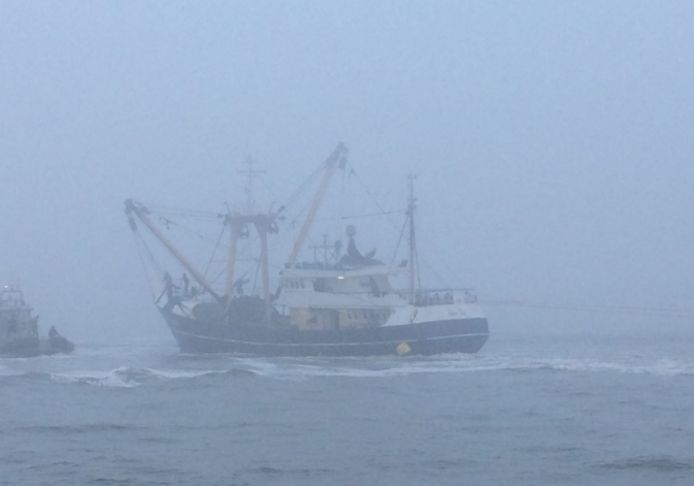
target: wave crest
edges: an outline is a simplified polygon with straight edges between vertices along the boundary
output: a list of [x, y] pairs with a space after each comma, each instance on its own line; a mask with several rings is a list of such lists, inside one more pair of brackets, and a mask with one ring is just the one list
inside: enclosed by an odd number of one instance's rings
[[57, 373], [51, 374], [51, 381], [58, 383], [72, 383], [110, 387], [123, 387], [128, 388], [148, 384], [154, 384], [179, 379], [192, 379], [202, 377], [220, 375], [234, 376], [239, 375], [254, 375], [252, 371], [235, 369], [225, 370], [207, 370], [197, 371], [175, 370], [160, 370], [148, 368], [138, 368], [125, 366], [111, 371], [103, 372], [72, 373], [64, 374]]
[[301, 380], [316, 377], [338, 377], [373, 378], [403, 376], [418, 374], [430, 374], [498, 372], [527, 373], [531, 372], [554, 373], [607, 373], [640, 374], [669, 377], [694, 376], [694, 359], [655, 358], [636, 356], [610, 359], [489, 355], [447, 355], [428, 358], [422, 357], [394, 358], [388, 357], [364, 359], [352, 358], [285, 358], [277, 359], [255, 358], [207, 357], [211, 369], [191, 369], [178, 363], [170, 369], [124, 366], [109, 370], [69, 371], [30, 371], [7, 368], [0, 368], [0, 382], [43, 382], [129, 388], [144, 385], [152, 385], [181, 380], [193, 380], [203, 384], [205, 379], [223, 379], [231, 377], [256, 376], [284, 380]]
[[542, 358], [511, 356], [477, 355], [449, 355], [432, 358], [376, 358], [368, 360], [359, 360], [352, 358], [341, 358], [330, 360], [313, 359], [272, 361], [260, 359], [245, 359], [243, 365], [253, 370], [258, 375], [277, 378], [302, 378], [327, 376], [344, 377], [386, 377], [419, 374], [493, 372], [502, 371], [523, 373], [536, 371], [553, 372], [606, 372], [632, 374], [647, 374], [659, 376], [694, 376], [694, 361], [686, 361], [667, 359], [654, 360], [638, 359], [628, 359], [609, 361], [587, 358]]

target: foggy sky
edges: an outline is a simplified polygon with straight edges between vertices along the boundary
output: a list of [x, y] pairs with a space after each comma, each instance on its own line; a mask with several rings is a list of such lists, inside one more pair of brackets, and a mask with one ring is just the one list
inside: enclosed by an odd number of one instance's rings
[[[0, 1], [0, 279], [21, 282], [45, 329], [52, 323], [77, 338], [168, 334], [150, 299], [121, 207], [127, 196], [166, 205], [217, 210], [224, 201], [243, 201], [237, 168], [249, 153], [268, 171], [268, 183], [285, 197], [343, 140], [350, 149], [350, 161], [390, 208], [402, 203], [407, 173], [418, 173], [420, 251], [451, 284], [475, 286], [481, 298], [610, 305], [692, 307], [693, 250], [694, 106], [694, 5], [690, 2], [603, 1], [271, 2], [34, 2]], [[488, 308], [492, 332], [536, 326], [618, 328], [683, 325], [660, 319]]]

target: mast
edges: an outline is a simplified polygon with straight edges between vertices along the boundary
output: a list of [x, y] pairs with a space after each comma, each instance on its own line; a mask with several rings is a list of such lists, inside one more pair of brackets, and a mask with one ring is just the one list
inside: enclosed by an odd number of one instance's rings
[[[130, 199], [125, 201], [126, 210], [126, 214], [130, 215], [134, 213], [135, 215], [169, 251], [205, 290], [209, 292], [217, 301], [221, 302], [222, 298], [215, 292], [205, 278], [166, 237], [156, 225], [151, 220], [148, 215], [149, 211], [142, 205]], [[131, 218], [131, 227], [136, 230], [133, 220]]]
[[254, 214], [248, 215], [240, 214], [226, 215], [226, 221], [230, 228], [230, 236], [229, 259], [227, 263], [226, 296], [227, 294], [227, 309], [229, 308], [234, 289], [234, 276], [238, 239], [242, 237], [242, 228], [247, 225], [254, 226], [259, 237], [261, 246], [260, 260], [263, 291], [263, 295], [266, 305], [266, 312], [269, 317], [270, 313], [271, 301], [272, 295], [269, 286], [269, 259], [268, 242], [267, 237], [269, 233], [277, 233], [277, 228], [275, 222], [276, 214], [272, 213], [267, 215], [263, 214]]
[[226, 292], [227, 300], [227, 310], [231, 302], [231, 298], [234, 288], [234, 275], [237, 247], [237, 243], [240, 233], [241, 226], [239, 222], [233, 219], [231, 215], [226, 215], [226, 222], [229, 227], [229, 252], [227, 264]]
[[249, 155], [244, 162], [248, 167], [246, 170], [237, 170], [238, 174], [247, 175], [247, 181], [244, 190], [246, 197], [246, 219], [237, 215], [232, 216], [230, 212], [226, 215], [225, 221], [229, 226], [229, 251], [227, 263], [226, 280], [227, 310], [229, 308], [234, 289], [234, 275], [237, 252], [237, 244], [245, 220], [252, 215], [254, 203], [253, 194], [253, 183], [255, 178], [259, 175], [265, 173], [265, 171], [254, 169], [255, 160]]
[[303, 225], [296, 240], [288, 261], [289, 268], [293, 266], [302, 248], [304, 242], [313, 223], [317, 212], [326, 194], [328, 184], [335, 172], [337, 168], [344, 168], [346, 161], [347, 150], [343, 143], [339, 143], [324, 164], [325, 169], [318, 189], [315, 195]]
[[416, 243], [415, 220], [416, 199], [414, 193], [414, 183], [416, 176], [412, 174], [408, 175], [409, 195], [407, 214], [409, 226], [409, 290], [410, 304], [415, 304], [416, 300], [416, 294], [417, 290], [416, 286], [417, 278], [417, 258]]
[[256, 230], [259, 234], [261, 245], [261, 253], [260, 257], [261, 267], [261, 275], [263, 290], [263, 294], [265, 306], [265, 317], [267, 322], [269, 322], [271, 314], [271, 294], [269, 286], [269, 275], [268, 252], [268, 245], [267, 236], [269, 228], [269, 221], [265, 218], [256, 220], [255, 224]]
[[271, 211], [266, 215], [255, 212], [253, 196], [253, 181], [257, 175], [265, 173], [265, 171], [254, 169], [255, 160], [249, 156], [244, 163], [248, 165], [248, 169], [236, 171], [240, 174], [244, 174], [248, 177], [245, 192], [247, 198], [246, 205], [246, 214], [227, 214], [226, 221], [230, 228], [230, 235], [229, 256], [227, 264], [227, 280], [226, 284], [227, 302], [227, 311], [231, 304], [234, 287], [234, 274], [238, 240], [242, 235], [242, 229], [248, 225], [254, 226], [260, 240], [261, 247], [260, 260], [263, 297], [265, 308], [265, 317], [268, 322], [271, 316], [272, 296], [269, 285], [269, 266], [268, 233], [276, 233], [275, 220], [278, 214]]
[[251, 156], [248, 156], [244, 162], [248, 167], [247, 169], [243, 170], [238, 170], [237, 173], [242, 174], [247, 176], [247, 183], [244, 191], [246, 195], [247, 201], [247, 208], [246, 210], [248, 215], [252, 214], [253, 212], [254, 201], [253, 196], [253, 184], [254, 180], [257, 176], [265, 173], [266, 171], [262, 170], [258, 170], [254, 169], [255, 161]]

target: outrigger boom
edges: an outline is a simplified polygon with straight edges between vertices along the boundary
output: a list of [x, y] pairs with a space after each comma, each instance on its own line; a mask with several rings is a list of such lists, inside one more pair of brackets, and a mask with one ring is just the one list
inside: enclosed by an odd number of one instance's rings
[[136, 232], [137, 226], [132, 216], [134, 214], [168, 250], [190, 273], [200, 285], [214, 297], [219, 302], [224, 301], [212, 288], [208, 281], [168, 239], [164, 235], [148, 216], [149, 212], [145, 206], [131, 199], [125, 200], [125, 212], [129, 219], [131, 229]]

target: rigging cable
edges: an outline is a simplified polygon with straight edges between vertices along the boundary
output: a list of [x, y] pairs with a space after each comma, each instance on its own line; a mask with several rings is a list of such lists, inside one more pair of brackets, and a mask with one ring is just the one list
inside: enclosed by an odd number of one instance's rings
[[[422, 257], [421, 259], [428, 271], [433, 274], [436, 279], [438, 279], [441, 284], [445, 287], [451, 287], [449, 282], [441, 275], [431, 263], [431, 262]], [[420, 259], [419, 254], [416, 258]]]
[[479, 302], [487, 306], [532, 308], [562, 310], [586, 312], [602, 312], [622, 314], [631, 314], [647, 316], [646, 315], [688, 319], [694, 317], [694, 311], [680, 308], [652, 307], [621, 306], [613, 305], [587, 305], [566, 303], [564, 304], [555, 304], [544, 302], [538, 302], [508, 299], [480, 299]]
[[325, 163], [321, 163], [304, 181], [289, 197], [286, 201], [278, 210], [278, 214], [288, 207], [294, 204], [295, 201], [317, 177], [322, 171], [324, 169]]
[[338, 219], [346, 220], [353, 219], [358, 219], [376, 217], [387, 215], [399, 214], [403, 214], [405, 212], [402, 210], [395, 210], [391, 211], [388, 211], [376, 213], [368, 213], [356, 215], [342, 216]]
[[203, 273], [206, 278], [208, 273], [208, 272], [213, 261], [215, 257], [226, 229], [227, 224], [223, 224], [220, 232], [218, 237], [214, 248], [209, 260], [206, 265]]
[[[350, 175], [354, 175], [356, 179], [366, 193], [373, 201], [376, 206], [379, 210], [381, 215], [387, 215], [393, 213], [385, 210], [381, 205], [375, 195], [371, 192], [366, 184], [362, 180], [352, 164], [348, 162], [348, 165], [350, 169]], [[391, 220], [390, 222], [392, 226], [396, 229], [398, 229]]]
[[168, 207], [166, 206], [151, 205], [146, 205], [148, 210], [153, 213], [173, 215], [186, 217], [190, 219], [196, 219], [208, 221], [213, 221], [218, 219], [219, 215], [215, 213], [208, 211], [188, 209]]
[[405, 229], [406, 231], [407, 227], [408, 220], [406, 219], [403, 224], [400, 233], [393, 255], [391, 259], [390, 266], [391, 267], [393, 266], [397, 257], [400, 247], [401, 244], [404, 237]]
[[130, 225], [135, 243], [137, 255], [143, 269], [152, 298], [154, 299], [156, 295], [150, 274], [148, 265], [145, 260], [145, 255], [148, 257], [155, 271], [162, 275], [164, 274], [163, 270], [155, 258], [145, 241], [142, 235], [137, 228], [135, 222], [131, 218]]
[[159, 219], [167, 230], [170, 230], [172, 226], [178, 228], [195, 236], [204, 241], [212, 241], [207, 237], [203, 235], [197, 231], [190, 228], [170, 219], [166, 218], [160, 215], [158, 219]]
[[[403, 211], [386, 211], [379, 202], [375, 195], [370, 191], [368, 187], [359, 176], [357, 172], [354, 168], [351, 163], [349, 165], [350, 169], [350, 173], [354, 175], [357, 180], [367, 194], [373, 201], [380, 211], [377, 215], [386, 216], [393, 214], [401, 214]], [[396, 231], [400, 231], [401, 232], [395, 252], [393, 256], [393, 262], [397, 257], [397, 253], [399, 249], [407, 223], [406, 219], [405, 224], [401, 229], [389, 218], [386, 219]], [[418, 286], [421, 286], [420, 272], [419, 271], [417, 276], [418, 280]], [[445, 282], [434, 270], [432, 273], [443, 282]], [[418, 254], [416, 257], [419, 263], [420, 258]], [[430, 267], [427, 261], [423, 262], [429, 267]], [[414, 262], [410, 262], [411, 265], [416, 263]]]

